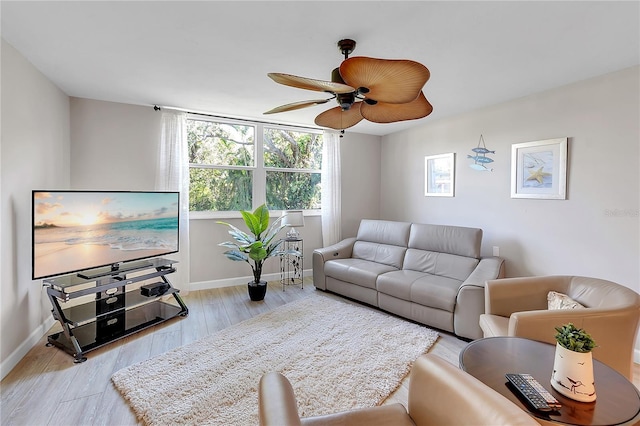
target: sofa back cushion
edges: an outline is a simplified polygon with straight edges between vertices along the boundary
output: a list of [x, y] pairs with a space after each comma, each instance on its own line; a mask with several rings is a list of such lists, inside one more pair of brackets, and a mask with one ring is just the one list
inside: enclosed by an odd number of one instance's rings
[[442, 225], [420, 224], [412, 224], [411, 227], [408, 247], [427, 251], [445, 253], [477, 259], [481, 258], [480, 249], [481, 251], [482, 230], [478, 228], [472, 228]]
[[352, 257], [381, 263], [401, 269], [408, 242], [411, 225], [411, 223], [390, 221], [365, 219], [361, 221], [357, 236], [357, 240], [354, 245]]
[[352, 257], [392, 266], [398, 269], [402, 269], [404, 256], [406, 251], [406, 247], [402, 247], [384, 244], [375, 243], [364, 241], [356, 241], [354, 245]]
[[360, 224], [356, 240], [391, 245], [400, 246], [406, 248], [408, 244], [411, 227], [411, 223], [390, 221], [363, 219]]
[[406, 253], [403, 268], [404, 270], [412, 270], [450, 278], [462, 281], [466, 280], [479, 263], [479, 259], [451, 254], [409, 248]]

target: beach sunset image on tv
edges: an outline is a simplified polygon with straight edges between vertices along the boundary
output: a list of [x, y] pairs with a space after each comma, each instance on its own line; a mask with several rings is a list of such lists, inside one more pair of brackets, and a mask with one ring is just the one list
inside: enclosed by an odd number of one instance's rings
[[158, 256], [178, 251], [179, 209], [179, 194], [175, 192], [111, 192], [63, 191], [33, 191], [33, 279], [46, 277], [133, 260]]

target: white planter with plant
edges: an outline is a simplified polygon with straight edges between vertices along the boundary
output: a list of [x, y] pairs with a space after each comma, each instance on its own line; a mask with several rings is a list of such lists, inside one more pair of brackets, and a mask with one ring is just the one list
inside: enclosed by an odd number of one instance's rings
[[593, 402], [596, 398], [596, 393], [594, 379], [592, 349], [597, 346], [591, 336], [582, 329], [575, 327], [571, 322], [560, 327], [555, 327], [557, 333], [555, 337], [557, 342], [551, 384], [554, 389], [566, 397], [583, 402]]

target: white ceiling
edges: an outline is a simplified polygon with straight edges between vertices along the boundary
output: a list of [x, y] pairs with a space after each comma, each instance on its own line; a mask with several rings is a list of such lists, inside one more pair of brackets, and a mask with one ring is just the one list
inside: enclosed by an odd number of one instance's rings
[[179, 1], [111, 1], [42, 2], [2, 0], [0, 7], [2, 36], [69, 96], [143, 105], [161, 105], [214, 114], [312, 126], [314, 117], [334, 105], [328, 104], [264, 117], [263, 112], [276, 106], [296, 101], [324, 98], [323, 94], [275, 84], [265, 75], [269, 72], [282, 72], [329, 81], [331, 71], [344, 59], [336, 46], [338, 39], [351, 38], [358, 42], [353, 56], [415, 60], [429, 67], [432, 76], [423, 89], [435, 111], [424, 119], [391, 124], [360, 123], [347, 131], [383, 135], [430, 121], [516, 98], [639, 64], [640, 52], [640, 5], [638, 1], [471, 2], [399, 1], [258, 1]]

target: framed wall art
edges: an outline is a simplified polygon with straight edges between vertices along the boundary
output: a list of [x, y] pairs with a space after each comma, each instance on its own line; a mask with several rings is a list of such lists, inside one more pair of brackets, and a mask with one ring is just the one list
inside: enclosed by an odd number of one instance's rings
[[556, 199], [566, 199], [567, 138], [552, 139], [522, 143], [512, 145], [511, 180], [511, 198]]
[[455, 153], [448, 153], [439, 155], [425, 156], [425, 196], [454, 197], [455, 175]]

